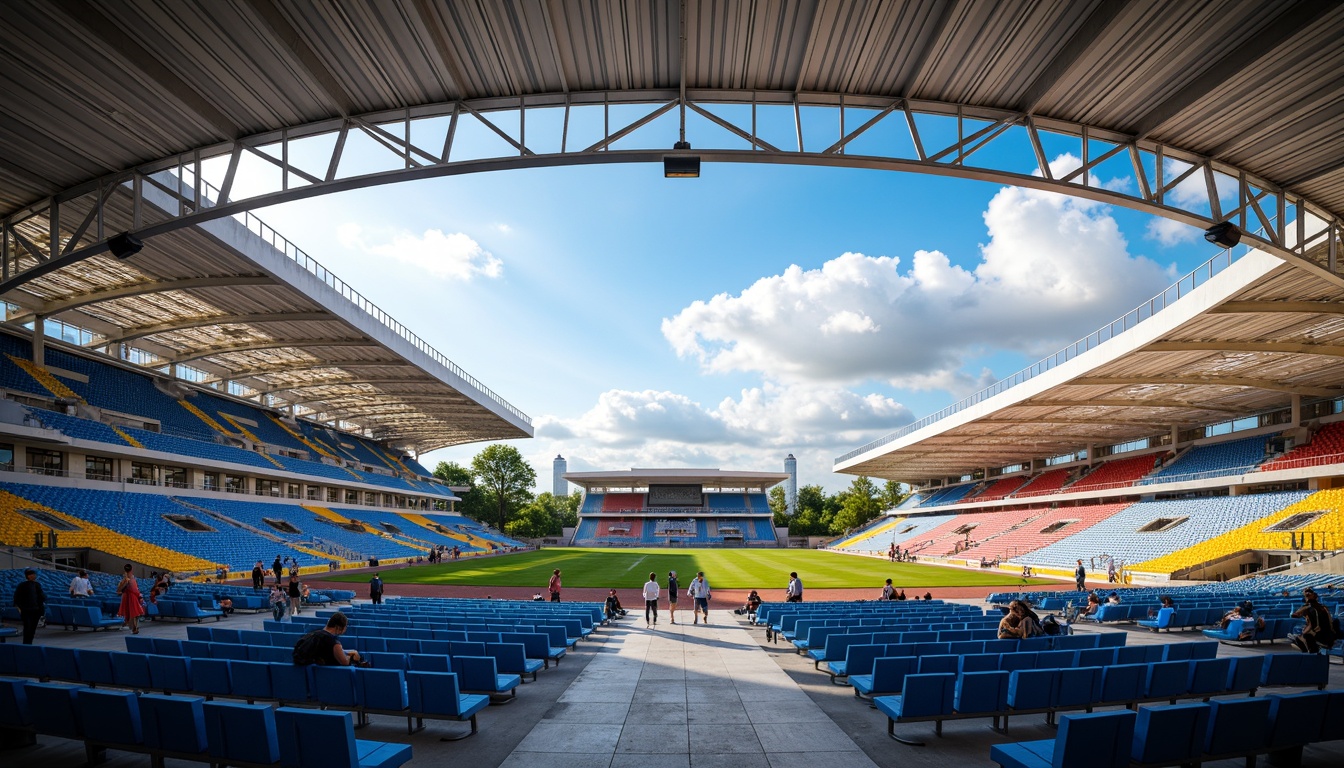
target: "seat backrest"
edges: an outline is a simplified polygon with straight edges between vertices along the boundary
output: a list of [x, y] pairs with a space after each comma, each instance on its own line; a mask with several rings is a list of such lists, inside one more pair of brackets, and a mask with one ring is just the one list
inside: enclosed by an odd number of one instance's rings
[[1319, 741], [1331, 741], [1344, 738], [1344, 690], [1327, 691], [1328, 698]]
[[1210, 705], [1202, 703], [1187, 703], [1160, 707], [1140, 707], [1134, 729], [1131, 756], [1135, 762], [1158, 764], [1177, 764], [1195, 760], [1201, 753], [1210, 714]]
[[1230, 692], [1253, 691], [1260, 686], [1266, 656], [1252, 656], [1232, 657], [1226, 688]]
[[65, 738], [78, 739], [82, 737], [83, 728], [76, 697], [78, 691], [87, 688], [83, 685], [64, 683], [27, 683], [25, 692], [33, 725], [38, 733]]
[[1180, 661], [1162, 662], [1149, 665], [1145, 683], [1144, 696], [1150, 698], [1158, 698], [1174, 696], [1178, 696], [1187, 692], [1190, 675], [1191, 661]]
[[306, 703], [311, 699], [312, 681], [312, 670], [317, 668], [313, 666], [279, 662], [271, 664], [270, 669], [271, 684], [274, 697], [284, 703]]
[[1073, 650], [1056, 650], [1054, 651], [1042, 651], [1037, 654], [1036, 668], [1041, 669], [1053, 668], [1058, 669], [1070, 668], [1077, 664], [1078, 652]]
[[326, 768], [359, 768], [359, 764], [353, 727], [352, 713], [307, 710], [282, 707], [274, 712], [282, 768], [300, 768], [306, 766], [322, 766]]
[[361, 705], [358, 685], [355, 677], [356, 669], [348, 666], [324, 666], [316, 665], [311, 667], [312, 679], [312, 697], [323, 705], [347, 708], [355, 708]]
[[875, 695], [890, 693], [902, 692], [905, 678], [918, 672], [919, 657], [902, 656], [900, 657], [880, 657], [874, 660], [873, 671], [873, 691]]
[[1227, 657], [1222, 659], [1208, 659], [1192, 660], [1189, 665], [1189, 677], [1187, 685], [1187, 692], [1191, 694], [1215, 694], [1227, 691], [1228, 684], [1232, 668], [1232, 659]]
[[1052, 761], [1052, 768], [1070, 768], [1087, 764], [1090, 768], [1126, 768], [1128, 764], [1136, 717], [1132, 711], [1061, 715]]
[[1026, 710], [1044, 709], [1053, 706], [1053, 699], [1059, 673], [1056, 669], [1020, 669], [1011, 672], [1008, 686], [1007, 705], [1015, 709]]
[[1101, 687], [1102, 667], [1075, 667], [1060, 669], [1055, 680], [1055, 689], [1052, 696], [1052, 706], [1061, 708], [1087, 706], [1098, 699]]
[[151, 749], [196, 756], [208, 749], [203, 707], [205, 698], [194, 696], [143, 694], [138, 699], [145, 745]]
[[1273, 694], [1267, 697], [1271, 701], [1268, 745], [1269, 749], [1283, 749], [1303, 745], [1317, 740], [1320, 735], [1329, 695], [1322, 691], [1293, 694]]
[[965, 714], [984, 712], [999, 712], [1006, 708], [1007, 689], [1010, 673], [999, 671], [964, 672], [956, 678], [954, 692], [954, 712]]
[[406, 674], [409, 707], [413, 713], [432, 715], [459, 716], [461, 712], [460, 692], [457, 675], [450, 672], [411, 671]]
[[1267, 698], [1245, 698], [1228, 700], [1214, 700], [1210, 702], [1210, 715], [1203, 748], [1205, 754], [1214, 756], [1237, 755], [1262, 750], [1267, 742], [1271, 701]]
[[1195, 660], [1211, 659], [1216, 658], [1219, 646], [1218, 641], [1194, 641], [1186, 644], [1190, 646], [1190, 659]]
[[22, 728], [32, 724], [25, 688], [27, 681], [15, 678], [0, 678], [0, 726], [15, 728]]
[[1118, 664], [1103, 668], [1101, 689], [1099, 702], [1119, 702], [1132, 701], [1142, 697], [1148, 672], [1148, 664]]
[[47, 646], [39, 645], [25, 645], [14, 645], [12, 651], [14, 660], [15, 672], [24, 676], [36, 678], [44, 678], [48, 676], [45, 653]]
[[231, 665], [232, 683], [232, 694], [250, 699], [268, 699], [273, 698], [273, 688], [270, 678], [271, 663], [246, 661], [232, 661]]
[[144, 742], [137, 693], [130, 691], [117, 691], [85, 688], [77, 691], [77, 703], [86, 740], [109, 745], [139, 745]]
[[151, 687], [157, 690], [166, 691], [193, 691], [191, 680], [191, 658], [183, 656], [147, 655]]
[[278, 762], [279, 756], [274, 711], [269, 705], [232, 702], [210, 701], [203, 704], [209, 753], [225, 762], [252, 763], [270, 765]]
[[1036, 659], [1038, 654], [1034, 652], [1012, 652], [1001, 654], [999, 658], [999, 670], [1011, 672], [1019, 670], [1036, 669]]
[[362, 706], [369, 709], [397, 712], [407, 709], [408, 699], [403, 671], [361, 668], [355, 670]]
[[957, 675], [953, 673], [937, 673], [933, 674], [914, 674], [905, 676], [901, 700], [901, 709], [900, 713], [902, 717], [924, 717], [953, 714], [954, 691]]
[[451, 672], [451, 658], [446, 655], [420, 654], [408, 654], [406, 657], [408, 661], [408, 671], [422, 671]]
[[151, 680], [149, 671], [148, 656], [144, 654], [123, 652], [111, 653], [115, 685], [139, 689], [151, 688]]
[[1080, 666], [1107, 666], [1115, 664], [1117, 649], [1113, 647], [1083, 649], [1078, 652], [1077, 664]]
[[921, 674], [948, 672], [956, 673], [959, 669], [960, 661], [960, 656], [939, 654], [919, 656], [919, 670]]

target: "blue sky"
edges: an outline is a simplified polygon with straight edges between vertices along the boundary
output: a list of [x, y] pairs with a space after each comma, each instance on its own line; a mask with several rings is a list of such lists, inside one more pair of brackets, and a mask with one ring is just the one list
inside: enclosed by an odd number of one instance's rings
[[[537, 437], [515, 443], [538, 471], [538, 491], [551, 488], [551, 458], [563, 453], [572, 471], [682, 465], [777, 471], [788, 452], [799, 458], [800, 481], [839, 491], [853, 478], [829, 472], [834, 457], [1020, 369], [1136, 306], [1215, 253], [1195, 230], [1121, 208], [988, 183], [906, 173], [798, 166], [706, 164], [699, 180], [666, 180], [657, 166], [640, 164], [509, 171], [412, 182], [315, 198], [259, 210], [256, 214], [535, 420]], [[432, 452], [422, 460], [468, 462], [481, 443]], [[1075, 163], [1061, 146], [1056, 164]]]

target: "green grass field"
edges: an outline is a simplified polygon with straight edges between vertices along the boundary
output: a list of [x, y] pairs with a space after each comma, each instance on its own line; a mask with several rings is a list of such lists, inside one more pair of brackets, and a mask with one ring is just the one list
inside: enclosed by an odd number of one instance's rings
[[[658, 574], [660, 584], [665, 584], [668, 571], [676, 570], [684, 587], [702, 569], [712, 587], [727, 589], [784, 588], [790, 571], [797, 571], [807, 588], [871, 588], [876, 592], [888, 577], [899, 587], [928, 587], [1022, 585], [1022, 579], [992, 571], [981, 572], [919, 564], [897, 563], [814, 550], [632, 549], [564, 548], [383, 571], [385, 583], [491, 586], [524, 586], [544, 590], [553, 568], [561, 568], [564, 587], [639, 588], [651, 571]], [[329, 577], [329, 581], [366, 582], [370, 576], [366, 573]], [[1032, 585], [1053, 583], [1042, 580], [1031, 580]]]

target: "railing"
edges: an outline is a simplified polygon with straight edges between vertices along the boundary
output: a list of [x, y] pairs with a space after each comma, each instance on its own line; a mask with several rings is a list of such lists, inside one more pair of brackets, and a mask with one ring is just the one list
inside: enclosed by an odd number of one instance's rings
[[1038, 376], [1066, 362], [1133, 328], [1169, 307], [1225, 269], [1251, 249], [1247, 247], [1238, 255], [1231, 249], [1224, 250], [1180, 279], [1161, 293], [1116, 320], [1031, 366], [1000, 380], [954, 404], [840, 456], [834, 463], [840, 463], [892, 442]]
[[[530, 417], [491, 390], [356, 290], [330, 272], [326, 268], [249, 211], [244, 211], [232, 216], [254, 234], [269, 243], [273, 248], [323, 282], [389, 329], [500, 405], [527, 424], [531, 424]], [[204, 179], [194, 179], [202, 188], [202, 207], [212, 207], [220, 191]], [[173, 177], [170, 172], [163, 172], [165, 183], [191, 184], [189, 180]]]
[[1297, 459], [1274, 459], [1262, 466], [1256, 471], [1274, 471], [1337, 464], [1344, 464], [1344, 453], [1331, 454], [1311, 457], [1305, 457]]

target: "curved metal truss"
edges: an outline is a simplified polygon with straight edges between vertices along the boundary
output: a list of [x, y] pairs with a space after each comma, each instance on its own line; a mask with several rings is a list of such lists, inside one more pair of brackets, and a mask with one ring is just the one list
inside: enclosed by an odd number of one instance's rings
[[[629, 91], [450, 102], [313, 123], [207, 147], [109, 175], [30, 206], [5, 219], [0, 234], [0, 293], [109, 248], [109, 239], [124, 230], [144, 238], [251, 209], [324, 194], [410, 180], [507, 169], [607, 163], [658, 162], [671, 153], [668, 128], [686, 135], [688, 116], [696, 155], [706, 162], [788, 163], [920, 172], [1048, 190], [1132, 208], [1204, 228], [1224, 220], [1236, 223], [1249, 243], [1342, 284], [1338, 260], [1344, 219], [1266, 178], [1159, 141], [1020, 112], [958, 104], [819, 93]], [[163, 195], [169, 195], [171, 210], [162, 210]]]

